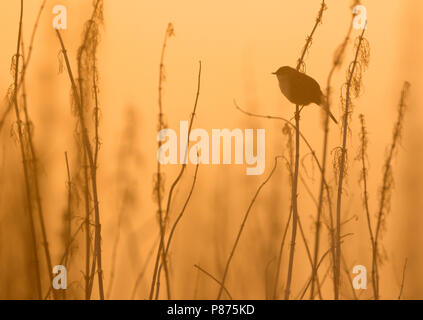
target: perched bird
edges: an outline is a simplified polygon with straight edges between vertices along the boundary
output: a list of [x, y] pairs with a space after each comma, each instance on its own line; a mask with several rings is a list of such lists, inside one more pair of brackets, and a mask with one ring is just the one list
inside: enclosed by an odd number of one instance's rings
[[[284, 66], [279, 68], [276, 72], [272, 73], [276, 75], [278, 79], [280, 89], [284, 96], [293, 104], [305, 106], [311, 103], [314, 103], [325, 108], [324, 104], [325, 98], [318, 83], [312, 78], [288, 66]], [[338, 122], [329, 110], [329, 115], [336, 124]]]

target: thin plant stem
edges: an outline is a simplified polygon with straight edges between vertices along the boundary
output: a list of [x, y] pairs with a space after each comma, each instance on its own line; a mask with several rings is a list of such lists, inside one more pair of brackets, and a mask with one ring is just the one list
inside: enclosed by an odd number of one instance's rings
[[[297, 231], [298, 211], [298, 184], [299, 168], [300, 146], [300, 106], [296, 104], [295, 119], [295, 154], [294, 173], [292, 185], [291, 197], [293, 212], [291, 243], [289, 256], [287, 277], [285, 291], [285, 300], [288, 300], [290, 296], [291, 285], [293, 272], [295, 249], [295, 244]], [[303, 65], [305, 55], [311, 45], [313, 36], [318, 25], [321, 23], [323, 12], [326, 8], [325, 0], [322, 0], [320, 8], [313, 28], [307, 40], [297, 64], [297, 72]]]
[[292, 228], [290, 248], [289, 256], [287, 277], [285, 291], [285, 300], [289, 300], [292, 277], [294, 257], [295, 251], [295, 244], [297, 231], [298, 217], [298, 185], [299, 163], [299, 154], [300, 150], [299, 135], [300, 118], [299, 111], [299, 105], [296, 105], [296, 109], [295, 118], [296, 122], [295, 139], [296, 142], [295, 147], [295, 153], [294, 172], [292, 184], [291, 199], [293, 213], [292, 224]]
[[77, 110], [80, 124], [81, 125], [84, 148], [86, 152], [90, 169], [91, 180], [91, 185], [93, 196], [95, 219], [95, 254], [97, 269], [100, 300], [104, 300], [103, 272], [102, 268], [101, 245], [101, 232], [100, 215], [98, 194], [97, 181], [96, 177], [97, 175], [94, 159], [93, 151], [91, 145], [86, 125], [84, 112], [81, 98], [78, 91], [76, 83], [74, 78], [65, 46], [59, 30], [56, 28], [56, 33], [58, 37], [67, 68], [68, 74], [71, 84], [75, 102], [77, 106]]
[[[23, 164], [25, 183], [27, 202], [30, 218], [31, 229], [34, 248], [36, 247], [35, 234], [35, 227], [32, 208], [31, 197], [30, 171], [27, 152], [25, 149], [25, 142], [18, 102], [19, 63], [21, 56], [22, 27], [23, 15], [23, 0], [20, 1], [20, 13], [18, 37], [16, 53], [14, 57], [14, 84], [13, 101], [17, 122], [18, 134], [20, 143], [20, 147]], [[52, 266], [45, 227], [43, 218], [43, 214], [41, 210], [39, 193], [37, 188], [36, 192], [38, 215], [40, 222], [44, 250], [48, 269], [47, 272], [51, 284], [52, 278]], [[38, 298], [41, 299], [41, 295], [40, 272], [38, 258], [36, 260], [37, 286], [37, 290]], [[25, 78], [21, 77], [21, 84]], [[29, 131], [27, 135], [31, 135]], [[23, 101], [26, 101], [25, 96]], [[27, 120], [25, 124], [28, 124]], [[35, 253], [37, 255], [36, 248]], [[56, 298], [55, 293], [54, 296]]]
[[[190, 134], [191, 134], [193, 124], [196, 113], [200, 92], [201, 84], [201, 80], [202, 64], [199, 60], [199, 67], [197, 79], [197, 86], [195, 100], [189, 123], [188, 131], [187, 136], [188, 134], [185, 152], [184, 160], [178, 175], [170, 187], [167, 202], [165, 216], [165, 221], [168, 221], [170, 212], [171, 202], [173, 198], [173, 193], [176, 187], [181, 179], [183, 174], [185, 171], [188, 160], [188, 154]], [[168, 246], [166, 246], [164, 252], [164, 259], [168, 259], [166, 258], [168, 251]], [[172, 228], [171, 234], [169, 237], [168, 245], [170, 245], [171, 236], [173, 235], [174, 229]], [[192, 188], [194, 187], [195, 183], [196, 175], [193, 183]], [[191, 195], [190, 194], [185, 206], [188, 204], [189, 199]], [[196, 174], [199, 167], [197, 165]], [[190, 193], [191, 194], [193, 189], [191, 189]], [[169, 300], [170, 298], [169, 294], [168, 296]], [[176, 225], [173, 226], [176, 228]], [[182, 215], [179, 216], [182, 217]]]
[[91, 291], [90, 287], [91, 285], [90, 271], [91, 257], [91, 222], [90, 199], [89, 181], [88, 174], [88, 164], [87, 157], [85, 149], [82, 150], [83, 156], [83, 166], [84, 192], [85, 214], [84, 222], [85, 228], [85, 299], [88, 300], [90, 299]]
[[403, 292], [405, 280], [405, 278], [407, 263], [408, 259], [406, 257], [404, 264], [402, 274], [402, 278], [400, 287], [400, 291], [398, 296], [398, 300], [402, 300], [401, 299]]
[[[65, 250], [60, 260], [60, 264], [63, 265], [64, 265], [66, 260], [67, 260], [71, 250], [71, 247], [77, 236], [82, 229], [83, 231], [84, 223], [85, 222], [82, 222], [77, 229], [76, 229], [71, 237], [69, 242], [65, 249]], [[52, 288], [50, 287], [45, 297], [45, 299], [47, 299], [51, 292]]]
[[374, 245], [372, 261], [372, 268], [375, 272], [376, 287], [374, 300], [379, 300], [379, 277], [378, 260], [379, 250], [378, 246], [382, 228], [387, 213], [389, 209], [387, 207], [390, 200], [390, 192], [393, 185], [392, 166], [392, 162], [401, 136], [402, 124], [405, 112], [407, 98], [410, 86], [409, 82], [404, 82], [398, 109], [398, 116], [394, 127], [392, 141], [384, 164], [382, 184], [380, 194], [379, 208], [377, 214], [377, 219], [376, 228], [374, 234]]
[[[41, 196], [40, 185], [38, 177], [38, 159], [36, 151], [33, 140], [31, 121], [29, 116], [27, 98], [25, 80], [23, 77], [21, 80], [22, 85], [23, 99], [23, 105], [22, 105], [24, 113], [26, 131], [27, 143], [29, 147], [30, 168], [32, 173], [33, 185], [35, 198], [35, 202], [37, 207], [43, 241], [44, 248], [47, 262], [47, 265], [51, 271], [52, 269], [51, 256], [49, 246], [46, 227], [45, 225], [44, 212], [42, 204]], [[25, 54], [23, 40], [21, 44], [22, 48], [22, 60], [24, 66], [25, 64]], [[53, 279], [51, 272], [49, 272], [51, 282]], [[56, 296], [56, 292], [54, 290], [52, 295]]]
[[279, 279], [280, 275], [280, 271], [282, 260], [283, 249], [284, 247], [287, 234], [290, 223], [292, 216], [292, 208], [291, 208], [287, 223], [286, 224], [283, 234], [282, 238], [278, 255], [277, 263], [276, 268], [276, 272], [274, 286], [273, 299], [276, 300], [277, 298], [277, 292]]
[[239, 242], [246, 223], [252, 208], [256, 200], [262, 189], [268, 182], [271, 178], [276, 169], [278, 161], [280, 156], [275, 157], [274, 165], [268, 176], [262, 183], [258, 188], [250, 203], [244, 216], [239, 230], [236, 237], [230, 253], [226, 263], [220, 286], [217, 297], [217, 300], [220, 300], [223, 292], [223, 288], [225, 284], [229, 269], [230, 265]]
[[[333, 248], [329, 248], [321, 257], [317, 265], [317, 271], [318, 271], [323, 261], [328, 254], [331, 253], [332, 249]], [[306, 293], [311, 283], [311, 276], [310, 276], [306, 286], [304, 288], [300, 297], [300, 300], [302, 300]], [[342, 237], [343, 238], [350, 236], [353, 234], [347, 234]], [[323, 279], [321, 285], [323, 285], [324, 280]], [[327, 269], [330, 270], [330, 267]]]
[[[170, 300], [171, 294], [168, 266], [166, 259], [164, 247], [165, 237], [165, 222], [163, 218], [162, 197], [162, 190], [163, 186], [160, 161], [157, 161], [157, 169], [155, 186], [155, 190], [157, 198], [159, 227], [160, 235], [160, 241], [154, 268], [149, 298], [152, 299], [155, 291], [156, 283], [159, 280], [157, 276], [160, 260], [161, 257], [165, 273], [167, 288], [167, 295]], [[173, 25], [169, 23], [166, 30], [162, 48], [159, 69], [158, 98], [159, 115], [158, 116], [158, 133], [164, 128], [163, 110], [162, 101], [162, 97], [163, 83], [165, 78], [164, 67], [164, 61], [167, 43], [167, 40], [174, 35]], [[158, 143], [158, 149], [159, 151], [163, 141], [159, 138]]]
[[125, 190], [125, 191], [123, 195], [123, 203], [120, 210], [118, 217], [117, 230], [113, 246], [111, 260], [110, 276], [109, 281], [106, 297], [107, 301], [109, 299], [113, 288], [116, 270], [116, 265], [118, 253], [118, 249], [121, 235], [121, 228], [123, 217], [124, 212], [126, 209], [125, 203], [129, 196], [129, 190]]
[[[70, 174], [70, 170], [68, 156], [67, 152], [65, 152], [65, 165], [66, 163], [67, 185], [68, 192], [67, 195], [67, 204], [66, 221], [67, 219], [66, 237], [67, 241], [66, 246], [69, 246], [70, 244], [72, 232], [71, 224], [72, 212], [71, 204], [72, 202], [72, 186]], [[67, 264], [67, 260], [68, 256], [66, 256], [64, 263]]]
[[154, 252], [154, 250], [159, 241], [160, 238], [158, 237], [153, 245], [150, 250], [148, 254], [145, 262], [143, 267], [137, 277], [132, 292], [131, 296], [131, 300], [134, 300], [138, 288], [145, 273], [148, 266], [150, 260], [153, 256]]
[[347, 141], [348, 125], [350, 102], [351, 102], [350, 93], [352, 81], [356, 67], [358, 63], [358, 57], [364, 34], [366, 28], [364, 28], [360, 36], [352, 66], [349, 71], [349, 77], [347, 83], [345, 109], [343, 117], [343, 128], [342, 147], [339, 171], [336, 213], [336, 230], [335, 234], [336, 238], [335, 255], [334, 291], [335, 295], [335, 300], [339, 300], [340, 273], [341, 259], [341, 213], [342, 197], [343, 181], [345, 174], [345, 170], [346, 152], [347, 154], [346, 145]]
[[19, 91], [23, 83], [22, 81], [25, 77], [28, 66], [32, 56], [33, 49], [33, 45], [35, 38], [36, 32], [38, 28], [39, 22], [47, 0], [44, 0], [41, 5], [38, 12], [32, 31], [29, 47], [28, 54], [22, 66], [22, 70], [20, 72], [21, 76], [20, 80], [14, 90], [12, 98], [8, 102], [5, 110], [0, 118], [0, 132], [2, 129], [8, 114], [12, 110], [14, 102]]
[[[361, 139], [360, 154], [359, 156], [362, 164], [361, 180], [363, 183], [363, 202], [366, 215], [366, 219], [369, 232], [370, 240], [372, 248], [372, 252], [376, 251], [375, 250], [375, 243], [371, 221], [370, 209], [369, 208], [368, 187], [367, 183], [368, 171], [366, 164], [367, 154], [367, 147], [368, 141], [366, 128], [364, 115], [361, 113], [359, 117], [361, 125], [360, 141]], [[375, 298], [377, 295], [376, 270], [373, 267], [372, 272], [372, 283], [373, 291]]]
[[[318, 205], [316, 221], [315, 225], [316, 229], [315, 234], [315, 240], [313, 264], [311, 286], [310, 295], [310, 299], [313, 299], [315, 279], [317, 275], [316, 270], [319, 252], [321, 219], [324, 200], [324, 184], [326, 171], [328, 143], [329, 137], [329, 122], [330, 106], [331, 84], [332, 77], [335, 71], [340, 65], [351, 34], [353, 23], [354, 13], [347, 34], [343, 42], [337, 52], [331, 69], [328, 76], [326, 88], [325, 110], [324, 135], [323, 141], [322, 164], [321, 180], [320, 185]], [[327, 202], [331, 201], [330, 197], [328, 197]], [[333, 243], [330, 247], [334, 248]]]
[[[181, 166], [181, 168], [176, 178], [170, 187], [167, 202], [165, 216], [164, 218], [165, 222], [169, 219], [170, 210], [173, 193], [180, 180], [182, 176], [185, 171], [188, 160], [188, 152], [190, 135], [192, 128], [197, 109], [200, 92], [201, 84], [201, 79], [202, 65], [200, 60], [199, 63], [199, 69], [197, 79], [197, 87], [193, 111], [190, 118], [187, 135], [187, 139], [184, 160]], [[194, 185], [195, 185], [196, 175], [189, 195], [187, 201], [184, 206], [183, 210], [176, 221], [172, 228], [171, 233], [169, 236], [168, 243], [165, 247], [163, 242], [162, 261], [160, 265], [157, 280], [156, 289], [156, 293], [155, 297], [158, 298], [159, 294], [159, 289], [160, 271], [163, 266], [166, 274], [166, 263], [165, 263], [171, 238], [172, 238], [174, 230], [177, 224], [182, 216], [186, 206], [187, 205], [192, 193]], [[170, 298], [169, 280], [167, 276], [166, 280], [167, 282], [168, 292], [168, 300]], [[156, 259], [156, 267], [158, 264], [158, 259]], [[197, 165], [196, 174], [197, 174], [198, 167]]]
[[[18, 132], [20, 141], [21, 153], [23, 161], [24, 174], [25, 178], [26, 192], [27, 200], [28, 198], [27, 205], [28, 209], [30, 226], [32, 243], [33, 246], [35, 270], [36, 278], [37, 298], [42, 300], [42, 287], [41, 282], [40, 263], [38, 258], [36, 234], [34, 219], [34, 215], [31, 200], [30, 201], [31, 193], [30, 188], [27, 179], [29, 179], [29, 174], [28, 169], [29, 161], [26, 160], [27, 157], [24, 144], [24, 132], [22, 128], [22, 123], [19, 112], [17, 114], [18, 128]], [[25, 124], [27, 135], [30, 136], [31, 134], [31, 129], [29, 124], [26, 103], [27, 103], [25, 85], [22, 86], [23, 96], [23, 107], [25, 115]], [[25, 60], [24, 59], [25, 55], [23, 51], [22, 56], [22, 63], [25, 64]], [[23, 41], [21, 40], [22, 51], [24, 50]], [[20, 81], [24, 83], [22, 80]]]
[[[78, 68], [79, 100], [79, 106], [77, 103], [77, 112], [82, 131], [83, 144], [87, 152], [87, 158], [88, 158], [91, 188], [94, 205], [94, 246], [92, 266], [90, 274], [90, 283], [88, 292], [88, 298], [90, 298], [95, 274], [97, 270], [98, 281], [99, 298], [104, 301], [104, 291], [102, 261], [101, 238], [101, 228], [97, 178], [97, 165], [99, 145], [98, 130], [98, 115], [99, 109], [98, 104], [98, 100], [96, 60], [96, 51], [98, 43], [97, 36], [97, 25], [102, 19], [102, 14], [103, 0], [96, 0], [93, 4], [93, 11], [85, 29], [82, 43], [78, 50], [77, 62]], [[95, 130], [95, 138], [94, 147], [91, 147], [88, 133], [88, 129], [84, 114], [86, 101], [84, 100], [85, 94], [83, 85], [84, 75], [89, 75], [89, 71], [86, 70], [84, 64], [92, 64], [93, 84], [95, 103], [95, 118], [94, 122]]]
[[[309, 262], [310, 262], [311, 268], [313, 268], [313, 261], [309, 245], [308, 245], [306, 237], [302, 226], [300, 217], [298, 217], [298, 224], [300, 231], [304, 244]], [[315, 280], [317, 284], [318, 294], [321, 300], [322, 300], [322, 296], [318, 277], [317, 275]]]
[[222, 285], [222, 283], [216, 278], [211, 274], [201, 267], [195, 264], [194, 267], [198, 269], [198, 270], [202, 272], [217, 283], [221, 287], [222, 287], [225, 293], [226, 293], [230, 300], [233, 300], [232, 296], [226, 287]]
[[341, 257], [344, 268], [345, 273], [348, 278], [348, 283], [349, 283], [351, 287], [351, 291], [354, 298], [354, 300], [358, 300], [357, 293], [356, 295], [356, 290], [353, 285], [353, 281], [350, 274], [348, 266], [345, 259], [344, 255], [341, 256], [343, 257]]
[[[189, 193], [185, 202], [177, 218], [171, 228], [165, 248], [165, 252], [166, 256], [168, 255], [171, 243], [171, 241], [176, 230], [176, 228], [183, 216], [187, 206], [191, 198], [196, 183], [199, 166], [200, 162], [198, 162], [196, 166], [193, 180]], [[162, 263], [159, 268], [158, 274], [158, 278], [160, 278], [160, 276], [162, 268]], [[156, 298], [157, 300], [158, 296], [159, 291], [157, 287], [156, 294]]]
[[[235, 108], [241, 112], [247, 115], [252, 117], [263, 118], [271, 120], [279, 120], [284, 122], [295, 130], [297, 129], [296, 125], [289, 120], [285, 118], [278, 116], [274, 116], [257, 114], [249, 112], [243, 109], [238, 105], [236, 101], [234, 101]], [[320, 172], [322, 172], [322, 167], [318, 158], [317, 157], [315, 152], [311, 145], [308, 141], [306, 137], [301, 133], [301, 130], [298, 130], [301, 138], [305, 143], [309, 150], [314, 160], [317, 165]], [[281, 245], [278, 258], [278, 265], [280, 265], [282, 250], [285, 241], [286, 233], [287, 229], [286, 228], [281, 241]], [[330, 199], [330, 191], [329, 186], [323, 175], [322, 180], [324, 184], [328, 199]], [[279, 280], [279, 273], [281, 272], [277, 269], [275, 280], [274, 293], [274, 300], [276, 295], [277, 284]], [[332, 227], [331, 228], [333, 231], [332, 207], [330, 201], [328, 201], [329, 210], [329, 214]], [[292, 206], [290, 212], [290, 220], [292, 215]], [[314, 202], [317, 204], [317, 201]], [[331, 230], [331, 234], [333, 233]]]

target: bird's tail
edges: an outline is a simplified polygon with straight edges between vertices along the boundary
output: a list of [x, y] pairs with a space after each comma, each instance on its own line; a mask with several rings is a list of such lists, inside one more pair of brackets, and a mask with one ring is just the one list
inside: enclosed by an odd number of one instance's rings
[[328, 111], [330, 118], [336, 123], [334, 124], [338, 124], [337, 120], [336, 119], [333, 114], [329, 111], [327, 109], [327, 113]]
[[322, 93], [321, 95], [320, 106], [325, 109], [326, 112], [328, 112], [329, 115], [332, 120], [337, 124], [338, 124], [337, 120], [336, 119], [332, 113], [328, 110], [327, 111], [326, 105], [327, 105], [326, 100], [326, 96]]

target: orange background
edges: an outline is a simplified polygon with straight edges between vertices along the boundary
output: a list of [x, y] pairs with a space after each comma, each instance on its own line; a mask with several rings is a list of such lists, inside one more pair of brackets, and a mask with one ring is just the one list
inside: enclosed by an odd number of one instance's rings
[[[185, 215], [177, 231], [169, 257], [174, 298], [215, 298], [218, 286], [192, 266], [196, 263], [220, 278], [242, 218], [255, 191], [271, 170], [274, 156], [287, 152], [280, 122], [247, 117], [234, 108], [233, 99], [244, 109], [261, 114], [293, 118], [295, 108], [281, 95], [276, 79], [271, 73], [284, 64], [294, 67], [314, 23], [321, 1], [257, 1], [247, 0], [221, 1], [171, 1], [107, 0], [104, 4], [105, 21], [98, 54], [101, 109], [99, 179], [105, 288], [108, 288], [112, 263], [112, 249], [119, 231], [115, 277], [109, 298], [130, 299], [135, 280], [143, 268], [157, 237], [156, 205], [153, 199], [153, 178], [156, 168], [159, 61], [164, 34], [169, 21], [174, 24], [176, 36], [169, 39], [165, 58], [166, 80], [164, 84], [163, 107], [168, 126], [178, 132], [180, 120], [188, 120], [194, 103], [199, 59], [203, 67], [201, 91], [194, 128], [266, 128], [266, 170], [263, 176], [246, 176], [243, 165], [200, 165], [197, 184]], [[423, 64], [422, 18], [423, 4], [419, 0], [386, 1], [363, 1], [368, 13], [368, 27], [365, 36], [370, 44], [370, 65], [364, 76], [361, 96], [355, 100], [348, 146], [350, 152], [343, 211], [345, 219], [354, 217], [346, 229], [354, 234], [343, 245], [349, 269], [358, 264], [366, 265], [370, 276], [371, 254], [359, 183], [360, 162], [354, 160], [359, 146], [359, 113], [365, 114], [369, 136], [369, 186], [371, 211], [376, 213], [385, 151], [392, 138], [392, 131], [403, 81], [408, 80], [412, 85], [401, 144], [394, 163], [395, 188], [383, 243], [387, 258], [381, 269], [381, 298], [398, 297], [404, 259], [408, 259], [403, 297], [417, 299], [423, 298], [422, 253], [423, 172], [420, 166], [423, 159], [421, 93]], [[92, 10], [90, 1], [48, 1], [40, 22], [26, 79], [30, 113], [34, 126], [34, 138], [41, 166], [40, 177], [53, 264], [57, 262], [65, 248], [60, 238], [63, 227], [62, 215], [66, 205], [66, 171], [63, 153], [68, 151], [72, 164], [75, 148], [73, 130], [75, 121], [70, 108], [70, 86], [66, 71], [59, 73], [60, 46], [52, 26], [54, 5], [61, 4], [68, 8], [68, 30], [61, 32], [74, 68], [84, 24]], [[266, 299], [272, 291], [270, 278], [282, 231], [289, 212], [290, 188], [285, 166], [280, 164], [277, 171], [260, 195], [248, 221], [229, 273], [227, 286], [233, 296], [242, 299]], [[18, 142], [10, 133], [15, 120], [12, 112], [1, 134], [0, 155], [0, 298], [31, 298], [32, 294], [23, 275], [28, 266], [23, 243], [24, 189]], [[305, 60], [307, 72], [324, 88], [335, 50], [345, 37], [351, 18], [350, 1], [328, 0], [322, 24], [318, 27]], [[8, 73], [15, 50], [19, 15], [19, 1], [0, 1], [0, 36], [2, 40], [0, 55], [0, 92], [5, 94], [14, 78]], [[320, 157], [323, 132], [321, 111], [312, 104], [302, 111], [302, 131]], [[295, 297], [311, 274], [302, 240], [298, 237], [292, 290]], [[309, 243], [313, 247], [313, 220], [317, 211], [301, 183], [299, 193], [300, 214]], [[333, 81], [333, 113], [340, 120], [341, 112], [338, 96], [346, 75], [347, 64], [353, 59], [353, 46], [350, 40], [342, 68], [336, 72]], [[24, 40], [27, 45], [41, 1], [24, 1]], [[184, 201], [193, 177], [194, 166], [190, 165], [177, 191], [171, 217], [175, 218]], [[69, 270], [70, 298], [83, 298], [81, 265], [77, 263]], [[308, 169], [302, 173], [317, 198], [320, 176], [309, 155], [302, 163]], [[149, 260], [145, 274], [135, 296], [139, 299], [147, 299], [154, 261]], [[135, 199], [121, 214], [123, 184], [128, 184]], [[341, 144], [340, 129], [332, 125], [329, 151]], [[166, 195], [179, 167], [166, 166]], [[343, 274], [342, 297], [352, 298], [347, 277]], [[323, 297], [332, 298], [331, 280], [327, 280]], [[83, 240], [76, 250], [74, 260], [83, 259]], [[285, 282], [287, 255], [283, 255], [281, 278]], [[121, 149], [129, 150], [124, 162], [118, 157]], [[371, 288], [361, 293], [360, 298], [371, 298]], [[330, 183], [336, 184], [330, 164]], [[327, 247], [326, 230], [321, 241]], [[352, 38], [359, 36], [359, 31], [353, 30]], [[302, 156], [309, 151], [302, 146]]]

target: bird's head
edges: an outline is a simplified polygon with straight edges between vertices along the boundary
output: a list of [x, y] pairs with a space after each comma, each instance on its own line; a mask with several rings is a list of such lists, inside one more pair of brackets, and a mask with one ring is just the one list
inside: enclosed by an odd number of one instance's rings
[[277, 71], [272, 73], [273, 74], [277, 76], [278, 78], [281, 77], [287, 76], [292, 73], [293, 70], [295, 73], [295, 69], [292, 68], [288, 66], [282, 66], [284, 67], [280, 67]]

